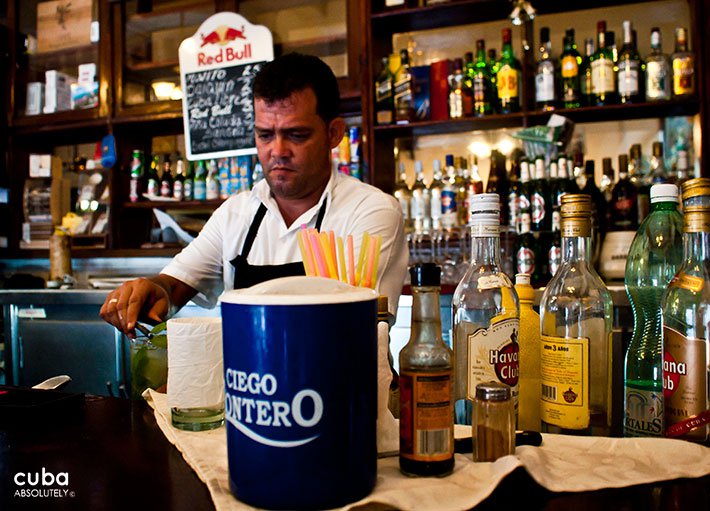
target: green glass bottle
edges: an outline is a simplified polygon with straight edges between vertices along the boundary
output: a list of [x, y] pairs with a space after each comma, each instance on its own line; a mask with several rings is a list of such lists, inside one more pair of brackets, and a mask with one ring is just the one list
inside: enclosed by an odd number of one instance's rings
[[625, 395], [624, 436], [663, 436], [662, 349], [662, 318], [661, 301], [664, 291], [682, 263], [682, 247], [681, 240], [683, 219], [678, 210], [678, 191], [676, 185], [660, 185], [651, 187], [651, 212], [641, 225], [632, 242], [625, 268], [625, 285], [634, 316], [633, 336], [626, 355], [625, 370]]
[[498, 98], [497, 77], [498, 71], [500, 67], [500, 64], [497, 58], [497, 53], [495, 48], [492, 48], [487, 51], [488, 65], [491, 77], [492, 101], [492, 111], [496, 113], [500, 113], [500, 107]]
[[575, 30], [570, 28], [566, 32], [564, 40], [564, 49], [560, 59], [560, 68], [561, 98], [564, 108], [577, 108], [581, 106], [580, 72], [582, 64], [582, 58], [578, 51], [575, 41]]
[[520, 111], [521, 104], [520, 97], [521, 89], [520, 85], [521, 67], [519, 60], [515, 57], [512, 46], [512, 31], [507, 28], [503, 30], [503, 43], [502, 52], [497, 73], [497, 80], [498, 100], [501, 113], [506, 114]]
[[594, 103], [592, 77], [591, 58], [595, 51], [593, 39], [589, 38], [585, 40], [585, 53], [580, 70], [580, 93], [582, 106], [592, 106]]
[[643, 89], [644, 79], [643, 75], [645, 67], [638, 53], [632, 32], [631, 21], [625, 20], [622, 25], [623, 27], [623, 46], [617, 63], [618, 71], [618, 86], [619, 98], [621, 103], [637, 103], [643, 101], [644, 97]]
[[613, 56], [613, 49], [606, 44], [606, 38], [607, 34], [605, 21], [599, 21], [597, 24], [597, 48], [590, 60], [592, 75], [592, 90], [595, 106], [602, 106], [617, 103], [616, 86], [616, 77], [614, 69], [615, 64]]
[[491, 69], [486, 59], [485, 40], [479, 39], [476, 43], [476, 50], [475, 61], [471, 63], [470, 67], [467, 66], [467, 79], [470, 81], [469, 86], [473, 92], [473, 112], [475, 116], [481, 116], [493, 113], [493, 83], [491, 77]]

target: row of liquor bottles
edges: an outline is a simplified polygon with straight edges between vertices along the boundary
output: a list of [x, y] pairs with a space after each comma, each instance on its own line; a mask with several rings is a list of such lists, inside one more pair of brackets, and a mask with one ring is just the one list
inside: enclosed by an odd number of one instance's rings
[[[598, 21], [596, 48], [594, 39], [585, 39], [585, 57], [578, 52], [574, 28], [567, 29], [559, 59], [554, 57], [549, 28], [543, 27], [540, 32], [540, 48], [534, 76], [535, 93], [534, 104], [527, 109], [549, 110], [587, 106], [602, 106], [619, 103], [635, 103], [693, 96], [696, 91], [695, 58], [688, 48], [686, 28], [677, 28], [675, 32], [675, 51], [670, 57], [662, 52], [661, 31], [657, 26], [651, 29], [651, 52], [644, 60], [639, 55], [636, 43], [636, 32], [628, 20], [623, 22], [623, 47], [617, 48], [614, 31], [607, 31], [606, 21]], [[503, 32], [502, 57], [497, 58], [495, 49], [486, 50], [485, 40], [477, 40], [475, 54], [470, 52], [462, 59], [439, 61], [426, 65], [416, 65], [408, 48], [384, 58], [375, 83], [375, 100], [376, 120], [378, 124], [403, 123], [419, 120], [455, 118], [517, 112], [522, 108], [521, 64], [513, 52], [511, 30], [506, 28]]]
[[[423, 286], [413, 275], [413, 323], [410, 341], [400, 354], [400, 368], [409, 391], [400, 395], [418, 402], [401, 404], [401, 410], [409, 414], [438, 412], [437, 421], [421, 421], [414, 417], [401, 417], [403, 424], [418, 431], [401, 431], [423, 442], [403, 442], [408, 449], [400, 454], [402, 468], [410, 473], [431, 475], [453, 469], [453, 422], [471, 424], [479, 402], [476, 387], [489, 381], [509, 388], [517, 406], [518, 428], [577, 435], [608, 435], [615, 429], [622, 429], [625, 436], [668, 436], [707, 444], [710, 439], [710, 408], [707, 358], [710, 321], [710, 179], [692, 179], [683, 185], [683, 215], [678, 211], [678, 188], [671, 184], [654, 185], [651, 190], [651, 212], [636, 233], [626, 268], [626, 288], [634, 314], [634, 334], [624, 359], [624, 417], [612, 415], [612, 371], [615, 348], [612, 333], [613, 306], [610, 294], [591, 263], [593, 200], [588, 194], [564, 194], [560, 211], [563, 254], [560, 269], [543, 292], [539, 316], [533, 309], [533, 293], [522, 277], [515, 286], [502, 270], [499, 237], [500, 208], [498, 194], [479, 194], [473, 198], [471, 229], [473, 241], [469, 266], [452, 299], [453, 351], [446, 346], [440, 333], [438, 301], [426, 296], [439, 292], [434, 281]], [[427, 403], [426, 387], [433, 381], [448, 387], [430, 395], [432, 400], [448, 394], [451, 402]], [[442, 420], [448, 419], [449, 435], [442, 434]], [[436, 438], [436, 453], [425, 440]], [[474, 423], [474, 438], [480, 429]]]
[[[516, 150], [508, 161], [500, 152], [492, 151], [491, 168], [485, 190], [506, 198], [501, 208], [501, 221], [509, 233], [517, 234], [514, 251], [515, 272], [532, 274], [534, 285], [544, 284], [555, 274], [560, 262], [560, 219], [561, 197], [566, 193], [583, 193], [592, 197], [594, 204], [594, 226], [593, 261], [607, 279], [622, 278], [625, 257], [634, 233], [649, 211], [649, 193], [651, 185], [657, 183], [682, 183], [690, 177], [687, 151], [678, 151], [677, 165], [666, 170], [662, 143], [655, 142], [650, 160], [643, 158], [640, 144], [633, 145], [629, 153], [618, 156], [618, 180], [610, 158], [604, 158], [601, 188], [595, 182], [595, 162], [591, 160], [584, 162], [582, 153], [575, 154], [573, 158], [563, 155], [548, 161], [541, 155], [531, 160], [524, 157]], [[422, 163], [415, 161], [416, 179], [410, 190], [406, 182], [406, 172], [402, 168], [394, 193], [404, 213], [406, 228], [415, 235], [430, 235], [434, 240], [437, 232], [463, 229], [470, 224], [472, 197], [485, 191], [475, 157], [469, 170], [465, 159], [447, 155], [446, 174], [442, 173], [439, 162], [434, 160], [433, 181], [425, 183]], [[607, 231], [614, 233], [609, 235], [609, 257], [601, 258]]]
[[164, 154], [161, 161], [160, 155], [155, 154], [151, 157], [149, 166], [146, 168], [144, 153], [137, 149], [133, 151], [130, 172], [130, 187], [129, 198], [132, 203], [143, 199], [152, 200], [199, 201], [225, 199], [234, 194], [250, 190], [254, 184], [263, 178], [263, 172], [260, 163], [251, 156], [230, 157], [215, 159], [185, 162], [179, 154], [175, 154], [175, 164], [170, 154]]

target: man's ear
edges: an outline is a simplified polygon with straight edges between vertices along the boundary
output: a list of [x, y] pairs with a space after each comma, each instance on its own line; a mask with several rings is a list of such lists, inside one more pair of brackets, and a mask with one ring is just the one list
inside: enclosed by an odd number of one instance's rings
[[332, 149], [338, 146], [344, 135], [346, 127], [345, 122], [342, 117], [337, 117], [331, 121], [328, 127], [328, 133], [331, 150]]

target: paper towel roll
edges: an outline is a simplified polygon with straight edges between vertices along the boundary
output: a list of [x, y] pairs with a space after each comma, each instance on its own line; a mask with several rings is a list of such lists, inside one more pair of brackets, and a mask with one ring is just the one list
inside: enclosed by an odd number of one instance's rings
[[221, 318], [177, 318], [168, 320], [167, 324], [168, 346], [168, 372], [167, 393], [168, 405], [172, 408], [193, 408], [210, 407], [224, 403], [223, 359], [222, 346], [222, 325]]

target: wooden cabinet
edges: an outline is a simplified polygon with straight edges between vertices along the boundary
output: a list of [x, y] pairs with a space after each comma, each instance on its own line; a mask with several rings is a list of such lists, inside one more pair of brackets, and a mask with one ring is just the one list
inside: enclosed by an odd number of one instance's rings
[[[107, 134], [115, 135], [117, 162], [110, 172], [109, 222], [105, 249], [75, 249], [74, 257], [141, 255], [175, 253], [175, 249], [140, 251], [141, 244], [148, 240], [153, 221], [151, 207], [164, 205], [147, 203], [128, 204], [131, 150], [139, 149], [150, 155], [153, 137], [179, 135], [183, 132], [177, 51], [180, 41], [195, 32], [200, 24], [213, 13], [224, 11], [239, 12], [252, 22], [268, 26], [274, 34], [276, 55], [290, 50], [319, 55], [332, 65], [338, 77], [344, 101], [343, 114], [360, 115], [361, 67], [364, 57], [361, 1], [357, 0], [12, 0], [3, 4], [2, 19], [6, 19], [7, 31], [3, 38], [9, 57], [4, 119], [7, 124], [0, 123], [0, 133], [7, 133], [0, 145], [7, 139], [7, 180], [0, 165], [0, 188], [9, 187], [9, 206], [0, 205], [0, 212], [9, 211], [6, 231], [0, 230], [0, 239], [8, 237], [8, 247], [0, 246], [0, 257], [46, 257], [46, 249], [21, 251], [24, 182], [28, 179], [29, 154], [69, 154], [68, 165], [76, 155], [92, 156], [94, 144]], [[95, 64], [95, 98], [85, 105], [71, 104], [46, 114], [31, 94], [39, 93], [50, 69], [76, 79], [81, 64]], [[81, 27], [74, 39], [58, 43], [56, 33], [46, 33], [48, 9], [54, 13], [50, 20], [56, 30], [63, 23], [76, 23]], [[180, 203], [179, 210], [205, 214], [217, 207], [216, 203]]]
[[[611, 0], [579, 0], [572, 2], [557, 0], [532, 0], [538, 14], [535, 20], [519, 28], [514, 27], [514, 51], [522, 63], [523, 109], [518, 113], [436, 121], [417, 121], [406, 124], [376, 125], [374, 115], [374, 83], [382, 58], [407, 46], [394, 46], [393, 41], [420, 38], [432, 42], [438, 58], [462, 58], [461, 43], [453, 33], [462, 34], [473, 42], [480, 37], [496, 37], [486, 43], [499, 48], [500, 27], [512, 27], [508, 19], [513, 7], [510, 3], [494, 0], [458, 0], [426, 6], [423, 1], [405, 2], [405, 6], [395, 9], [385, 9], [383, 0], [368, 0], [366, 8], [369, 21], [366, 26], [368, 46], [363, 92], [363, 114], [366, 127], [366, 152], [374, 185], [391, 192], [395, 179], [395, 161], [398, 145], [413, 147], [418, 138], [430, 135], [495, 130], [503, 128], [519, 128], [546, 123], [552, 113], [536, 111], [534, 107], [533, 73], [537, 49], [533, 26], [543, 26], [551, 19], [563, 30], [566, 26], [591, 32], [597, 20], [612, 15], [609, 21], [620, 28], [623, 19], [632, 19], [642, 13], [653, 23], [668, 23], [663, 12], [669, 2], [619, 2]], [[702, 34], [708, 30], [707, 16], [710, 5], [705, 0], [677, 0], [677, 10], [683, 12], [683, 25], [690, 28], [691, 46], [696, 55], [697, 97], [661, 102], [554, 110], [577, 123], [587, 123], [699, 115], [701, 159], [701, 170], [705, 151], [709, 151], [708, 102], [705, 91], [708, 75], [709, 46]], [[672, 53], [672, 28], [665, 32], [664, 53]], [[553, 38], [553, 53], [560, 56], [562, 36]], [[648, 32], [639, 32], [639, 40], [647, 41]], [[473, 51], [475, 45], [469, 44], [467, 51]], [[617, 43], [620, 47], [620, 34], [617, 30]], [[577, 43], [581, 47], [583, 39], [578, 36]]]

